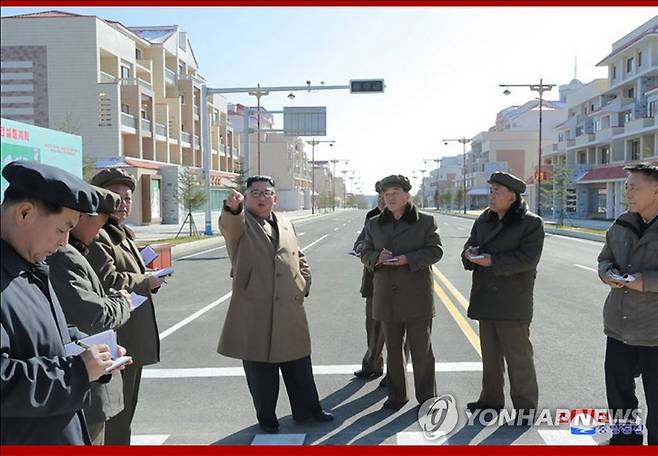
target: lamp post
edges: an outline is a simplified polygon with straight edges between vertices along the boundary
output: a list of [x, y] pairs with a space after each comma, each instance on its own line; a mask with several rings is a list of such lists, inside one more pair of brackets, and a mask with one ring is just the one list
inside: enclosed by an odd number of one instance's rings
[[507, 88], [512, 87], [527, 87], [532, 91], [539, 92], [539, 129], [538, 158], [537, 187], [536, 203], [537, 215], [541, 216], [541, 192], [542, 170], [542, 122], [543, 100], [543, 93], [550, 90], [557, 85], [555, 84], [544, 84], [542, 79], [540, 77], [539, 84], [499, 84], [499, 86], [505, 88], [503, 94], [508, 95], [512, 92]]
[[315, 165], [314, 150], [315, 146], [324, 143], [329, 143], [332, 147], [335, 140], [319, 140], [313, 139], [311, 140], [307, 140], [306, 143], [312, 145], [312, 168], [311, 166], [312, 172], [312, 187], [311, 198], [312, 214], [316, 213], [315, 212], [315, 173], [314, 169]]
[[463, 194], [462, 198], [463, 202], [463, 213], [466, 214], [466, 144], [471, 142], [471, 138], [461, 137], [463, 138], [449, 139], [443, 139], [445, 146], [450, 142], [460, 142], [463, 146], [463, 164], [462, 175], [463, 173], [462, 180], [462, 190]]
[[336, 164], [340, 162], [349, 163], [349, 159], [330, 159], [329, 162], [332, 163], [333, 167], [332, 174], [332, 211], [335, 211], [335, 199], [336, 195], [335, 188], [335, 182]]

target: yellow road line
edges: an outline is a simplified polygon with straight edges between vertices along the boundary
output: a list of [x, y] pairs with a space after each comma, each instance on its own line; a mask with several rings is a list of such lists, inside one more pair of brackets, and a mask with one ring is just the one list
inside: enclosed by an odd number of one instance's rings
[[461, 306], [467, 311], [469, 305], [468, 301], [440, 271], [435, 267], [432, 268], [434, 273], [442, 284], [447, 288]]
[[458, 325], [477, 353], [481, 356], [479, 336], [478, 336], [445, 292], [434, 279], [433, 284], [434, 293], [435, 292]]

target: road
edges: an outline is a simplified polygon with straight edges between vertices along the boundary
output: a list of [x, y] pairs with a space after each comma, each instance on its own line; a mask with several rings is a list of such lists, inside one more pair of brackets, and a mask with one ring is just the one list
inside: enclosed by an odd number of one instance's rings
[[[240, 361], [217, 355], [216, 346], [230, 298], [230, 263], [224, 246], [194, 253], [174, 261], [175, 274], [155, 297], [158, 323], [161, 335], [161, 363], [145, 368], [133, 430], [135, 444], [256, 444], [260, 443], [323, 444], [597, 444], [604, 436], [571, 436], [568, 426], [554, 427], [483, 426], [476, 422], [469, 425], [462, 413], [457, 430], [446, 440], [430, 441], [424, 438], [417, 422], [417, 404], [412, 400], [398, 413], [380, 409], [387, 393], [374, 382], [356, 380], [351, 373], [358, 368], [365, 349], [364, 302], [359, 293], [362, 266], [358, 259], [348, 254], [363, 223], [365, 211], [343, 211], [297, 222], [297, 232], [312, 269], [313, 283], [310, 297], [305, 301], [312, 339], [314, 373], [323, 407], [336, 415], [332, 423], [295, 424], [292, 420], [283, 382], [277, 411], [282, 425], [280, 435], [260, 435]], [[547, 235], [535, 291], [535, 315], [531, 328], [540, 392], [540, 409], [606, 408], [603, 371], [604, 339], [602, 324], [602, 307], [607, 291], [594, 272], [601, 243]], [[432, 338], [437, 364], [437, 383], [439, 394], [453, 394], [460, 410], [480, 393], [481, 367], [477, 323], [465, 317], [471, 277], [461, 266], [459, 255], [473, 221], [445, 215], [436, 216], [445, 252], [435, 271], [436, 309]], [[412, 373], [408, 373], [409, 398], [413, 398]]]

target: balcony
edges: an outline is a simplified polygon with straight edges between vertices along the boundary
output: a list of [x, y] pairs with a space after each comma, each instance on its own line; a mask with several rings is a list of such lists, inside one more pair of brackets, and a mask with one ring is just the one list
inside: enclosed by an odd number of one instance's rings
[[143, 71], [141, 72], [146, 72], [150, 74], [152, 70], [152, 61], [147, 59], [139, 59], [137, 60], [136, 61], [136, 65], [137, 69]]
[[151, 121], [148, 119], [141, 118], [141, 128], [143, 132], [151, 132]]
[[612, 136], [623, 134], [624, 130], [624, 127], [611, 127], [605, 128], [600, 130], [595, 133], [597, 143], [598, 142], [605, 142], [610, 141]]
[[626, 134], [630, 134], [641, 131], [647, 128], [656, 127], [656, 118], [639, 118], [627, 122], [623, 130]]
[[160, 124], [156, 122], [155, 125], [155, 132], [157, 136], [160, 136], [166, 138], [167, 136], [167, 130], [165, 125], [161, 124]]
[[168, 68], [165, 68], [165, 79], [167, 83], [170, 83], [175, 85], [177, 79], [177, 75], [176, 72]]
[[115, 83], [117, 82], [117, 78], [110, 74], [109, 74], [102, 71], [100, 73], [100, 78], [99, 78], [101, 83]]
[[219, 147], [219, 151], [222, 155], [226, 155], [226, 148], [224, 144], [220, 144]]
[[186, 147], [190, 147], [191, 146], [192, 136], [191, 134], [184, 131], [181, 131], [181, 143], [186, 145]]
[[122, 127], [126, 127], [130, 128], [134, 130], [136, 129], [136, 121], [135, 117], [129, 114], [125, 113], [121, 113], [121, 123]]
[[137, 85], [147, 90], [152, 91], [153, 89], [152, 85], [148, 82], [140, 78], [123, 78], [125, 79], [120, 79], [120, 82], [122, 86], [132, 86]]
[[193, 105], [193, 111], [194, 115], [198, 118], [199, 114], [199, 105], [198, 107], [195, 103], [195, 105]]
[[573, 139], [568, 139], [566, 142], [567, 148], [570, 148], [575, 146], [576, 141]]
[[200, 147], [199, 137], [198, 135], [194, 135], [194, 147], [195, 149]]
[[586, 133], [576, 137], [575, 142], [575, 146], [579, 146], [578, 147], [591, 143], [595, 141], [595, 135], [593, 134]]

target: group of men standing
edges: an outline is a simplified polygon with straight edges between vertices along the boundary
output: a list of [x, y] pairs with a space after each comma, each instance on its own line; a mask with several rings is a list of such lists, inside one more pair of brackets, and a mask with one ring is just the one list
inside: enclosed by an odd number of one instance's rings
[[[135, 179], [119, 169], [104, 170], [95, 175], [89, 184], [64, 170], [36, 162], [16, 161], [5, 165], [2, 174], [9, 183], [2, 204], [1, 242], [2, 246], [0, 324], [1, 444], [130, 444], [131, 423], [137, 402], [142, 367], [159, 361], [159, 341], [152, 296], [165, 280], [147, 272], [130, 230], [124, 224], [130, 213]], [[102, 343], [85, 342], [85, 338], [106, 331], [116, 331], [116, 345], [111, 336]], [[112, 361], [127, 353], [133, 362], [119, 366]], [[139, 307], [133, 306], [132, 292], [147, 298]], [[78, 355], [70, 350], [71, 343], [78, 345]]]

